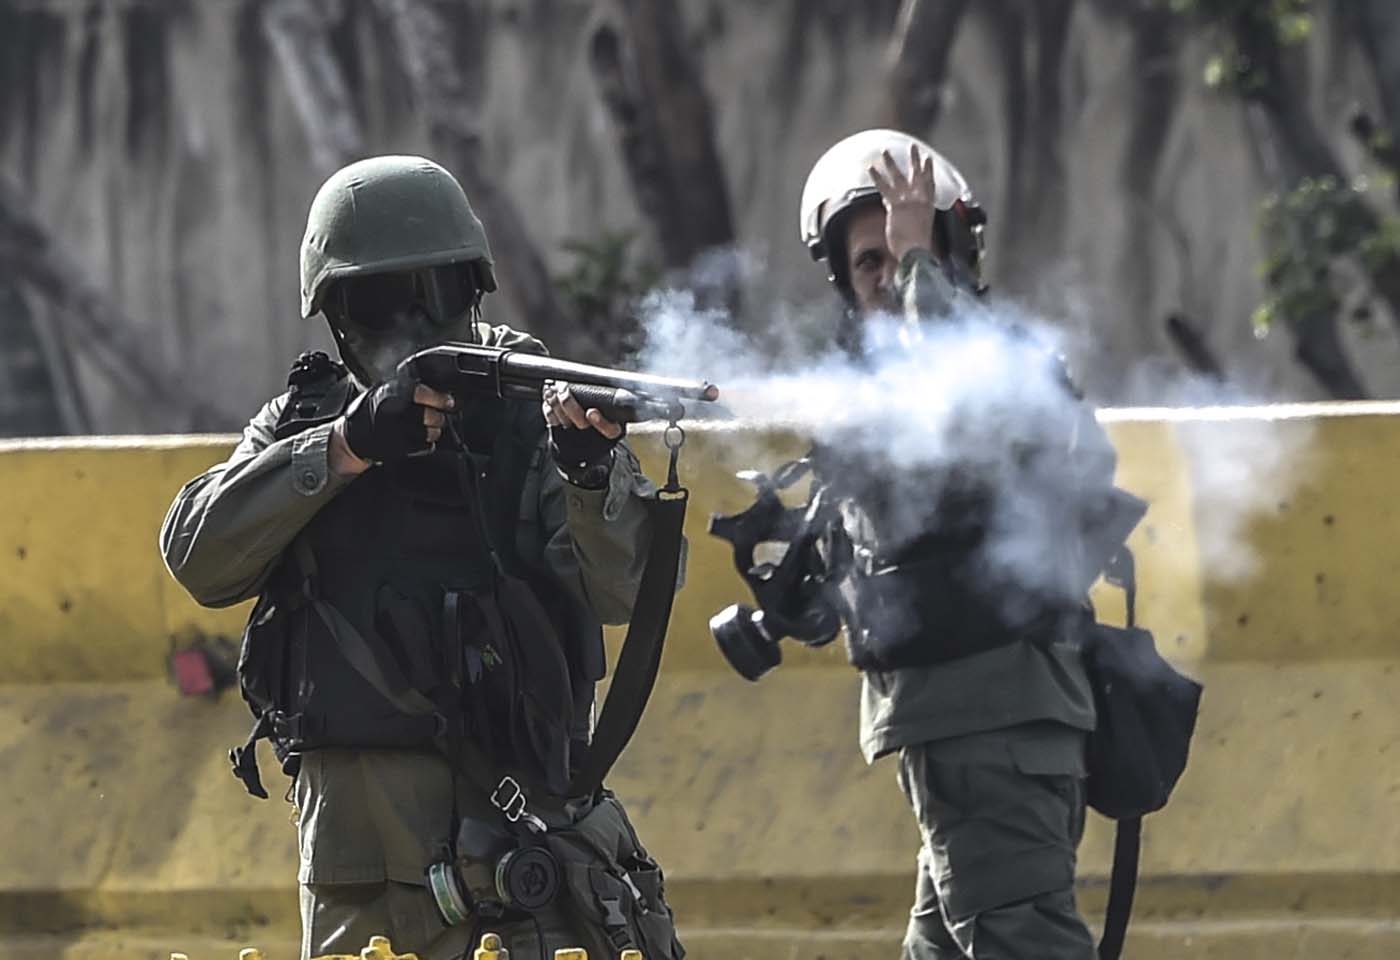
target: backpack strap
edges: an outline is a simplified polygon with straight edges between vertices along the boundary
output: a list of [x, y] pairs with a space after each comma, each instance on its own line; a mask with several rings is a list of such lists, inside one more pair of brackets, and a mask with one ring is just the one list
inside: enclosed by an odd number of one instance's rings
[[1132, 910], [1139, 865], [1141, 817], [1117, 820], [1108, 899], [1102, 936], [1098, 948], [1098, 960], [1119, 960]]
[[1104, 574], [1105, 581], [1124, 590], [1125, 594], [1126, 610], [1125, 624], [1129, 629], [1136, 626], [1135, 610], [1137, 589], [1135, 569], [1135, 560], [1131, 550], [1125, 545], [1121, 545], [1105, 563]]
[[[1142, 817], [1116, 820], [1114, 851], [1109, 884], [1109, 893], [1102, 936], [1098, 948], [1098, 960], [1119, 960], [1131, 914], [1139, 868]], [[1130, 549], [1124, 544], [1115, 552], [1106, 565], [1104, 574], [1106, 582], [1125, 590], [1125, 623], [1128, 628], [1135, 627], [1136, 584], [1135, 561]]]

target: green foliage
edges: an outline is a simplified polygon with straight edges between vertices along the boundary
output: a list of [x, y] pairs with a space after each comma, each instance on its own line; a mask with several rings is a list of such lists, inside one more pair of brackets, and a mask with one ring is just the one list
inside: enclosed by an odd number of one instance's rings
[[631, 248], [636, 235], [626, 231], [606, 231], [594, 238], [569, 240], [562, 247], [573, 259], [570, 269], [555, 279], [556, 287], [570, 309], [570, 314], [592, 333], [605, 353], [618, 358], [632, 346], [638, 332], [634, 311], [639, 300], [661, 280], [661, 270], [654, 262], [634, 258]]
[[1268, 35], [1283, 46], [1298, 45], [1312, 33], [1313, 21], [1311, 0], [1167, 0], [1171, 9], [1208, 29], [1213, 41], [1213, 51], [1204, 68], [1204, 81], [1208, 88], [1222, 92], [1247, 95], [1261, 91], [1271, 82], [1264, 70], [1240, 47], [1239, 36], [1253, 32]]
[[[1400, 157], [1392, 133], [1361, 113], [1352, 120], [1352, 130], [1381, 172], [1372, 178], [1359, 177], [1349, 182], [1330, 176], [1306, 178], [1286, 193], [1269, 198], [1262, 206], [1259, 225], [1264, 257], [1260, 270], [1267, 296], [1250, 317], [1255, 335], [1262, 337], [1279, 324], [1301, 336], [1320, 319], [1347, 317], [1360, 327], [1374, 329], [1372, 299], [1377, 293], [1395, 305], [1394, 285], [1387, 280], [1400, 274], [1400, 219], [1387, 199], [1394, 192]], [[1206, 86], [1222, 93], [1269, 104], [1274, 110], [1307, 109], [1289, 97], [1287, 78], [1278, 74], [1289, 49], [1302, 43], [1312, 34], [1314, 4], [1309, 0], [1161, 0], [1190, 24], [1203, 31], [1210, 48], [1204, 74]], [[1358, 288], [1358, 273], [1368, 278]]]
[[1377, 219], [1365, 205], [1372, 185], [1364, 177], [1345, 184], [1332, 177], [1304, 180], [1291, 192], [1265, 200], [1261, 213], [1261, 231], [1266, 255], [1260, 270], [1268, 291], [1268, 299], [1255, 311], [1252, 320], [1256, 335], [1264, 336], [1277, 321], [1295, 327], [1312, 317], [1337, 314], [1342, 303], [1334, 287], [1334, 267], [1337, 260], [1355, 257], [1371, 276], [1400, 268], [1400, 217], [1390, 215]]

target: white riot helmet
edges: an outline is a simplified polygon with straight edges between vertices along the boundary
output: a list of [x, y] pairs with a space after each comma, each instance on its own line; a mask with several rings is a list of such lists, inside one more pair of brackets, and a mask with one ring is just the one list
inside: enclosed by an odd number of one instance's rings
[[916, 145], [922, 154], [932, 157], [936, 208], [932, 249], [950, 269], [955, 279], [979, 294], [987, 290], [981, 274], [985, 248], [983, 232], [987, 218], [960, 171], [924, 141], [901, 132], [888, 129], [870, 129], [849, 136], [829, 148], [814, 165], [804, 186], [800, 208], [802, 240], [815, 260], [827, 260], [830, 278], [849, 299], [850, 289], [842, 225], [851, 209], [880, 199], [868, 168], [882, 163], [882, 154], [888, 150], [902, 172], [908, 175], [910, 145]]

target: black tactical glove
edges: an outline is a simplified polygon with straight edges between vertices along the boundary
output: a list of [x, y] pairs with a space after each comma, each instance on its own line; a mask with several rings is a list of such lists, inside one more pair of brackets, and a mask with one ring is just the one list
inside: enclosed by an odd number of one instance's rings
[[572, 485], [590, 489], [600, 489], [606, 487], [611, 467], [613, 450], [617, 443], [625, 434], [625, 426], [617, 438], [608, 438], [596, 429], [557, 425], [550, 427], [550, 450], [561, 473]]
[[412, 399], [418, 382], [407, 372], [400, 372], [394, 378], [383, 383], [356, 398], [346, 412], [345, 439], [352, 453], [364, 460], [386, 462], [430, 449], [424, 417], [425, 408]]

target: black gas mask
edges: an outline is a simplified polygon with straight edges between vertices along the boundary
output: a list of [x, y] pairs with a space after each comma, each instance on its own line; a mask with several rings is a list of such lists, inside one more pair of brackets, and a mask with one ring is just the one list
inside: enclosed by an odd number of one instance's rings
[[[738, 476], [757, 485], [757, 501], [739, 514], [712, 516], [708, 532], [732, 544], [736, 568], [752, 590], [759, 609], [735, 603], [710, 619], [710, 629], [726, 659], [738, 673], [752, 682], [781, 662], [780, 640], [787, 637], [816, 648], [834, 640], [842, 624], [829, 592], [849, 561], [850, 547], [826, 490], [815, 481], [810, 499], [801, 507], [786, 507], [778, 494], [812, 472], [809, 458], [784, 464], [772, 477], [749, 470]], [[766, 545], [782, 549], [781, 559], [769, 562], [755, 556]]]
[[489, 818], [465, 818], [460, 822], [454, 844], [439, 844], [435, 861], [427, 868], [426, 883], [443, 920], [449, 925], [465, 924], [473, 918], [519, 920], [546, 909], [553, 903], [562, 883], [562, 869], [544, 841], [545, 825], [526, 811], [524, 793], [512, 778], [506, 777], [490, 798], [505, 816], [500, 824]]
[[346, 277], [338, 281], [328, 293], [323, 309], [346, 365], [365, 388], [392, 378], [399, 363], [418, 350], [448, 341], [476, 342], [475, 322], [480, 294], [470, 264], [449, 264], [414, 270]]

